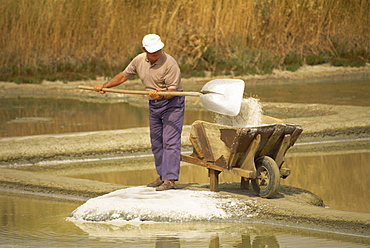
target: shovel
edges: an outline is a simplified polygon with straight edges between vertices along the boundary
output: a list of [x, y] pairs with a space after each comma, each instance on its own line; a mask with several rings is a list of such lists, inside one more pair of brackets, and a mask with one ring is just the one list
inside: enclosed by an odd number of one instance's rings
[[[238, 115], [240, 111], [241, 103], [243, 97], [244, 89], [245, 84], [243, 80], [237, 79], [216, 79], [210, 81], [204, 85], [200, 92], [183, 92], [177, 91], [173, 92], [158, 92], [158, 95], [185, 96], [200, 96], [201, 101], [204, 107], [209, 110], [223, 115], [234, 116]], [[147, 95], [150, 93], [147, 91], [123, 90], [108, 88], [103, 88], [102, 91], [109, 92], [128, 94], [134, 94]], [[77, 88], [88, 90], [94, 90], [94, 87], [80, 86]]]

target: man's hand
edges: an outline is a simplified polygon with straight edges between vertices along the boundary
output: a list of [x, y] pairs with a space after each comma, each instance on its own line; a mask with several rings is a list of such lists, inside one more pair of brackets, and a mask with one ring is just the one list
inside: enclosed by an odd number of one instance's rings
[[106, 85], [105, 88], [109, 88], [117, 86], [121, 84], [127, 80], [128, 79], [124, 74], [123, 72], [120, 72], [110, 80], [104, 84], [96, 84], [94, 87], [94, 89], [95, 91], [100, 93], [103, 94], [106, 92], [102, 90], [104, 87], [104, 85]]
[[101, 90], [105, 87], [104, 86], [103, 84], [96, 84], [94, 87], [94, 89], [95, 91], [100, 93], [103, 94], [106, 92]]
[[163, 98], [163, 96], [159, 95], [158, 92], [162, 91], [159, 89], [156, 90], [153, 90], [149, 91], [149, 97], [154, 100], [162, 100]]

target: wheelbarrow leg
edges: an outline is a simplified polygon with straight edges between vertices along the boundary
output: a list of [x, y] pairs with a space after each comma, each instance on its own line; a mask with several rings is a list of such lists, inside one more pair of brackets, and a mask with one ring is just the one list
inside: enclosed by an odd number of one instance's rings
[[219, 180], [219, 175], [221, 172], [216, 170], [210, 169], [209, 168], [210, 185], [210, 190], [216, 192], [220, 191], [219, 190], [218, 188]]
[[249, 188], [249, 181], [251, 181], [247, 178], [243, 177], [241, 177], [241, 182], [240, 186], [242, 190], [248, 190]]

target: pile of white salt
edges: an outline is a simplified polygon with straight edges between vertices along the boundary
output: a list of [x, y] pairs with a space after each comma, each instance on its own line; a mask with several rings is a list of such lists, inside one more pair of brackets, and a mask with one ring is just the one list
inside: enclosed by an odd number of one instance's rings
[[251, 98], [246, 98], [242, 99], [240, 111], [238, 115], [234, 116], [223, 115], [217, 114], [215, 118], [215, 122], [222, 125], [233, 126], [242, 128], [244, 127], [261, 125], [262, 113], [262, 107], [258, 99], [250, 97]]

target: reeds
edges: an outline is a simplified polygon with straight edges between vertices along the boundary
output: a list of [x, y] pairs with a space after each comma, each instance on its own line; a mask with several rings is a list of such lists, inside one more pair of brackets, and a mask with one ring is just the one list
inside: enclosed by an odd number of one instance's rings
[[105, 75], [111, 75], [122, 69], [134, 55], [139, 52], [142, 37], [147, 33], [159, 33], [166, 44], [165, 50], [176, 58], [181, 66], [190, 70], [233, 71], [260, 73], [283, 64], [285, 56], [294, 53], [303, 57], [309, 55], [345, 58], [348, 53], [368, 62], [370, 42], [370, 2], [365, 0], [241, 0], [58, 0], [2, 0], [0, 4], [0, 33], [0, 65], [1, 79], [12, 77], [43, 74], [54, 75], [58, 73]]

